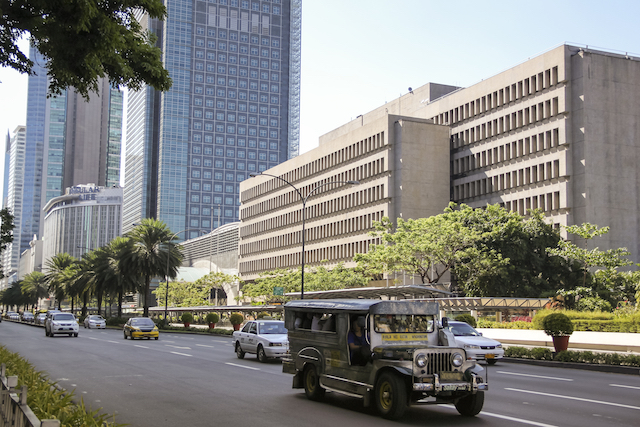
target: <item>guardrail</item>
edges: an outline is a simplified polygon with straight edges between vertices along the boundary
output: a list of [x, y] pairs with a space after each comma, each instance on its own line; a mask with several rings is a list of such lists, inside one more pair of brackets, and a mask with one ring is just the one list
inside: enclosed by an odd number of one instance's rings
[[18, 382], [18, 377], [14, 376], [6, 377], [6, 366], [3, 362], [0, 366], [0, 381], [1, 385], [0, 396], [0, 427], [8, 426], [15, 427], [60, 427], [60, 420], [39, 420], [27, 404], [27, 386], [22, 386], [18, 394], [15, 389]]

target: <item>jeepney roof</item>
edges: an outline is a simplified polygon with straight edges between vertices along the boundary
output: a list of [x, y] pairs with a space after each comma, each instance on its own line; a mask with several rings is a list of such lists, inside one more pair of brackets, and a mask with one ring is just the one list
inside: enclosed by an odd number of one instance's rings
[[438, 315], [438, 303], [433, 301], [415, 300], [400, 300], [388, 301], [364, 299], [331, 299], [315, 300], [310, 299], [308, 300], [298, 300], [287, 302], [284, 309], [321, 310], [330, 310], [370, 312], [376, 314], [407, 314], [412, 313], [429, 314]]

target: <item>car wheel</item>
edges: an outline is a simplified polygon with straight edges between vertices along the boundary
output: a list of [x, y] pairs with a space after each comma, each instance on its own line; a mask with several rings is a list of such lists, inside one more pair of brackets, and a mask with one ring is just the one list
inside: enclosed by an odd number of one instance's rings
[[483, 406], [484, 400], [484, 391], [479, 391], [475, 394], [471, 394], [459, 400], [454, 404], [459, 413], [464, 416], [474, 416], [481, 412]]
[[72, 333], [69, 333], [68, 336], [71, 337], [75, 334]]
[[122, 333], [124, 334], [124, 338], [126, 341], [127, 337], [126, 332]]
[[396, 374], [386, 372], [381, 374], [376, 384], [375, 393], [376, 405], [382, 417], [388, 419], [398, 419], [404, 414], [407, 404], [407, 391], [403, 380]]
[[78, 337], [79, 334], [78, 333], [74, 333], [74, 337]]
[[236, 343], [236, 354], [238, 359], [244, 359], [245, 353], [242, 349], [240, 345], [240, 343]]
[[155, 337], [155, 340], [158, 340], [159, 338], [160, 337]]
[[45, 336], [48, 337], [49, 335], [49, 333], [47, 329], [45, 327]]
[[488, 359], [487, 361], [488, 365], [495, 365], [497, 361], [498, 360], [492, 359]]
[[320, 386], [319, 379], [315, 366], [311, 364], [309, 364], [304, 371], [303, 377], [305, 393], [309, 400], [317, 401], [322, 399], [325, 394], [325, 389]]
[[258, 362], [265, 363], [268, 361], [268, 357], [267, 357], [263, 347], [262, 345], [258, 346], [257, 355]]

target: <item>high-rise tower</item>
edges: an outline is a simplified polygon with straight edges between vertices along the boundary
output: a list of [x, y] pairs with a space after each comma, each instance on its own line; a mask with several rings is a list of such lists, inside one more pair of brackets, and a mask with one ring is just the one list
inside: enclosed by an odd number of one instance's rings
[[258, 173], [298, 155], [299, 133], [300, 45], [301, 0], [166, 0], [168, 17], [162, 22], [140, 17], [142, 24], [154, 32], [163, 51], [163, 61], [174, 83], [168, 92], [160, 94], [149, 88], [129, 94], [123, 225], [125, 231], [144, 217], [154, 217], [167, 223], [172, 230], [195, 229], [180, 238], [196, 237], [199, 229], [207, 230], [238, 220], [239, 184], [251, 173]]

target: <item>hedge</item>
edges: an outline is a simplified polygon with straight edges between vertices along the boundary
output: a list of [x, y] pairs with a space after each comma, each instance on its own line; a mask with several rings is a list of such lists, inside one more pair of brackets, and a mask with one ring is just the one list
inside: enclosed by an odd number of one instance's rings
[[615, 353], [596, 353], [589, 351], [571, 351], [571, 350], [554, 353], [549, 348], [534, 347], [536, 348], [527, 348], [515, 346], [510, 346], [505, 349], [505, 357], [519, 358], [541, 360], [550, 360], [562, 362], [585, 363], [593, 364], [614, 365], [640, 367], [640, 355], [623, 354]]

